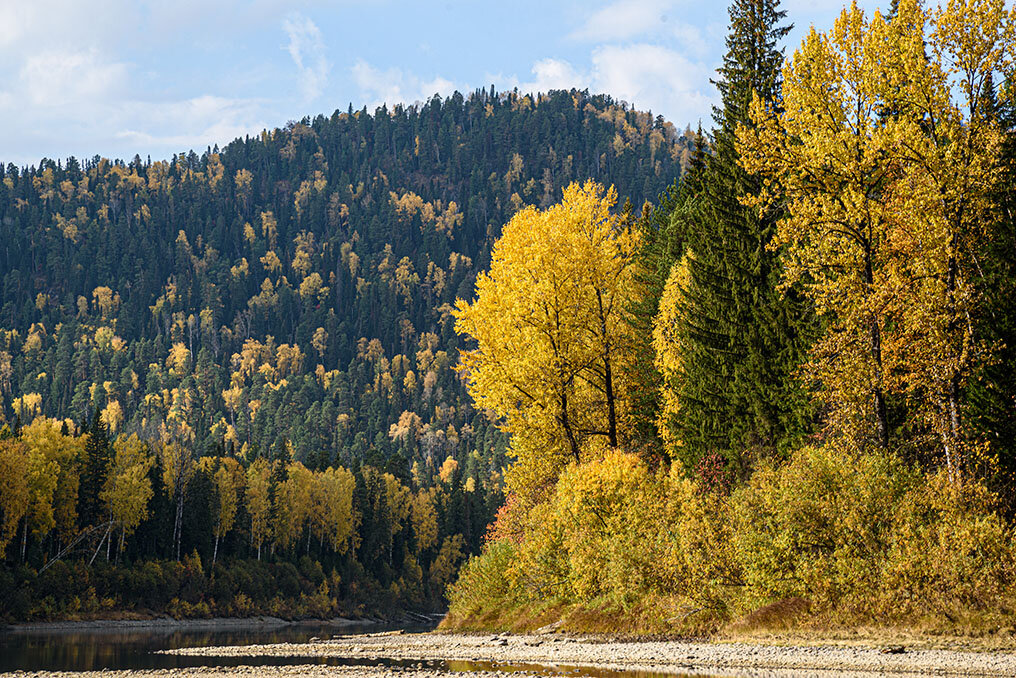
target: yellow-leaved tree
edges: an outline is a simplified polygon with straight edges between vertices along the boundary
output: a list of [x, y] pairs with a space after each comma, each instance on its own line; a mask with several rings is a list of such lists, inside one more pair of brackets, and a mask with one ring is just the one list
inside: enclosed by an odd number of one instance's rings
[[219, 542], [233, 528], [238, 506], [240, 492], [246, 479], [246, 475], [235, 458], [227, 457], [204, 457], [199, 460], [199, 466], [210, 478], [212, 486], [209, 509], [214, 542], [212, 565], [216, 564]]
[[14, 438], [0, 439], [0, 556], [2, 556], [15, 535], [19, 524], [28, 510], [30, 497], [27, 469], [28, 465], [27, 445]]
[[479, 407], [489, 409], [503, 419], [503, 428], [512, 435], [512, 449], [517, 459], [508, 477], [509, 490], [522, 494], [537, 493], [550, 486], [568, 462], [582, 462], [624, 442], [629, 396], [623, 365], [631, 353], [631, 333], [623, 315], [631, 290], [632, 264], [638, 236], [612, 211], [617, 193], [589, 181], [584, 185], [573, 183], [564, 190], [562, 202], [543, 210], [526, 206], [513, 217], [494, 246], [490, 271], [477, 276], [475, 302], [458, 301], [454, 313], [457, 331], [474, 339], [477, 348], [462, 353], [462, 366], [470, 392]]
[[744, 168], [763, 177], [766, 190], [754, 203], [760, 206], [782, 200], [788, 211], [771, 246], [782, 250], [788, 281], [801, 283], [830, 325], [812, 352], [811, 374], [826, 393], [834, 424], [860, 442], [867, 440], [886, 449], [890, 434], [885, 397], [894, 394], [904, 400], [938, 438], [947, 465], [953, 472], [962, 468], [963, 429], [960, 417], [961, 390], [984, 349], [971, 321], [978, 273], [973, 254], [991, 211], [990, 188], [994, 180], [1002, 130], [987, 110], [993, 73], [1012, 70], [1016, 11], [1005, 7], [1004, 0], [951, 0], [938, 9], [923, 10], [918, 0], [902, 0], [890, 20], [877, 13], [869, 19], [855, 3], [844, 10], [829, 33], [810, 32], [784, 69], [782, 111], [767, 110], [757, 99], [751, 108], [755, 127], [738, 129], [739, 147]]
[[300, 462], [291, 462], [286, 466], [287, 478], [279, 485], [275, 498], [274, 536], [277, 545], [284, 549], [297, 544], [311, 518], [313, 506], [313, 488], [315, 481], [313, 473]]
[[355, 488], [355, 479], [352, 473], [346, 469], [329, 467], [323, 471], [316, 473], [312, 493], [313, 508], [311, 518], [311, 525], [314, 533], [322, 543], [326, 543], [337, 553], [346, 553], [350, 547], [355, 547], [356, 527], [360, 519], [353, 506], [353, 496]]
[[148, 516], [148, 505], [153, 496], [153, 489], [149, 473], [155, 461], [146, 444], [139, 439], [135, 433], [128, 438], [122, 436], [114, 442], [115, 455], [104, 487], [100, 493], [100, 498], [104, 503], [107, 510], [120, 529], [119, 552], [123, 552], [124, 542]]
[[271, 511], [270, 492], [270, 482], [272, 467], [266, 459], [259, 457], [253, 461], [247, 470], [245, 501], [245, 507], [250, 518], [250, 545], [257, 550], [257, 556], [260, 561], [262, 545], [271, 535], [271, 528], [270, 515]]

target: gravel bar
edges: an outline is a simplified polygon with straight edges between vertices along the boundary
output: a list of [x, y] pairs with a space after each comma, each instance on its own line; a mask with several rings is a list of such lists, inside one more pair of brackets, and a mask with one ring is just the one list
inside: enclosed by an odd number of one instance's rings
[[738, 643], [717, 643], [674, 641], [631, 642], [556, 635], [468, 635], [433, 633], [377, 633], [334, 637], [302, 644], [284, 644], [176, 649], [165, 653], [192, 656], [294, 657], [342, 657], [369, 661], [378, 659], [466, 661], [509, 666], [527, 665], [585, 667], [601, 670], [646, 672], [683, 675], [765, 676], [812, 675], [819, 671], [834, 672], [828, 675], [885, 675], [1016, 676], [1016, 652], [976, 652], [938, 649], [908, 649], [904, 647], [870, 648], [834, 646], [785, 646]]

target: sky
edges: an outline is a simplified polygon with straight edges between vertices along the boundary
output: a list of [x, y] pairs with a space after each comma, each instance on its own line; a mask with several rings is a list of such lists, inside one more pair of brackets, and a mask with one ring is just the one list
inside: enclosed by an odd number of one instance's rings
[[[691, 0], [215, 0], [0, 0], [0, 162], [36, 166], [41, 158], [94, 157], [167, 159], [175, 153], [204, 149], [306, 117], [366, 106], [371, 112], [382, 103], [411, 103], [492, 86], [529, 92], [574, 87], [606, 94], [662, 116], [681, 127], [701, 121], [708, 127], [716, 93], [709, 81], [722, 59], [728, 15], [725, 2]], [[829, 28], [845, 0], [786, 0], [783, 4], [795, 29], [785, 42], [790, 55], [810, 25]], [[859, 1], [869, 12], [888, 2]]]

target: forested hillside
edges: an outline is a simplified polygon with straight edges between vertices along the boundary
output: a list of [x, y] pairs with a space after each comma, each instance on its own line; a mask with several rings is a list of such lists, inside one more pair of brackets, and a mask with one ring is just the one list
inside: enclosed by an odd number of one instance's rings
[[[417, 604], [438, 600], [462, 555], [475, 551], [500, 500], [507, 439], [489, 413], [474, 408], [456, 369], [463, 340], [454, 333], [454, 300], [469, 297], [502, 227], [523, 205], [550, 206], [569, 182], [594, 177], [639, 207], [676, 180], [692, 149], [671, 124], [603, 97], [574, 91], [529, 97], [489, 90], [413, 106], [342, 112], [301, 121], [197, 155], [194, 151], [165, 161], [45, 160], [34, 168], [0, 167], [0, 426], [0, 545], [7, 586], [20, 592], [2, 603], [13, 616], [91, 613], [97, 605], [158, 608], [241, 613], [283, 606], [264, 591], [247, 591], [238, 608], [229, 606], [243, 586], [211, 575], [210, 563], [258, 558], [278, 564], [306, 556], [294, 592], [323, 596], [334, 613], [348, 599], [360, 604]], [[177, 561], [186, 556], [206, 588], [172, 589], [144, 604], [91, 576], [84, 563], [116, 562], [130, 574], [145, 560]], [[68, 582], [41, 608], [35, 603], [48, 585], [34, 573], [42, 568]]]

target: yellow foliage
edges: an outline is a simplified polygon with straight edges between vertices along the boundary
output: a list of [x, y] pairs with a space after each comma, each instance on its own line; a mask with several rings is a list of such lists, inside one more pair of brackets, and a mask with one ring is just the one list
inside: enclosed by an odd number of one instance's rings
[[101, 420], [107, 426], [111, 433], [115, 433], [119, 428], [124, 418], [124, 413], [119, 401], [113, 399], [108, 402], [106, 406], [102, 411], [100, 415]]
[[292, 462], [287, 467], [287, 479], [278, 486], [275, 501], [275, 513], [273, 529], [276, 543], [283, 548], [287, 548], [297, 542], [301, 537], [312, 516], [314, 476], [312, 472], [299, 462]]
[[680, 439], [673, 431], [670, 425], [678, 413], [680, 405], [677, 386], [682, 374], [682, 350], [680, 342], [680, 324], [685, 308], [685, 299], [690, 281], [689, 260], [695, 256], [689, 250], [673, 267], [667, 280], [659, 304], [659, 312], [653, 323], [653, 347], [655, 355], [654, 362], [662, 377], [661, 391], [662, 401], [658, 421], [658, 429], [661, 437], [668, 449], [673, 449], [680, 444]]
[[630, 292], [631, 264], [638, 237], [610, 213], [617, 195], [591, 182], [566, 188], [561, 203], [543, 211], [528, 207], [513, 217], [494, 246], [490, 272], [477, 275], [477, 299], [472, 304], [459, 300], [455, 312], [456, 330], [477, 340], [477, 349], [463, 353], [461, 367], [477, 405], [502, 417], [518, 459], [510, 472], [509, 486], [518, 493], [540, 492], [570, 460], [594, 459], [609, 446], [622, 443], [629, 400], [622, 363], [630, 350], [630, 330], [623, 313]]
[[140, 441], [136, 435], [132, 435], [128, 438], [120, 437], [114, 443], [115, 455], [104, 487], [100, 493], [100, 498], [104, 503], [124, 535], [130, 535], [148, 515], [148, 504], [153, 495], [153, 491], [149, 473], [155, 461], [145, 444]]
[[422, 489], [412, 498], [410, 516], [418, 550], [425, 551], [436, 545], [438, 534], [438, 527], [437, 514], [435, 506], [436, 498], [436, 488]]
[[4, 554], [7, 546], [13, 539], [19, 524], [29, 508], [30, 494], [28, 479], [28, 463], [26, 446], [16, 439], [2, 439], [0, 443], [0, 509], [0, 557]]
[[250, 542], [252, 547], [256, 549], [259, 556], [263, 544], [271, 535], [270, 513], [271, 509], [270, 500], [270, 485], [271, 467], [265, 458], [258, 458], [252, 462], [247, 471], [245, 499], [245, 507], [250, 520]]
[[190, 350], [181, 342], [176, 342], [172, 346], [167, 357], [166, 364], [171, 374], [178, 377], [182, 377], [189, 373], [191, 356]]
[[272, 272], [279, 272], [282, 268], [282, 263], [277, 254], [273, 250], [269, 250], [266, 254], [261, 257], [260, 260], [265, 270]]
[[439, 470], [439, 476], [442, 482], [447, 484], [451, 482], [452, 477], [458, 469], [459, 465], [457, 461], [452, 456], [448, 456], [442, 464]]
[[997, 121], [979, 111], [986, 88], [997, 68], [1011, 69], [1016, 43], [1016, 12], [1002, 0], [955, 0], [937, 9], [924, 9], [917, 0], [902, 0], [890, 21], [877, 12], [869, 19], [856, 3], [845, 9], [828, 33], [812, 29], [783, 70], [783, 111], [775, 114], [756, 99], [751, 110], [753, 124], [737, 130], [743, 167], [761, 176], [766, 190], [753, 203], [764, 209], [776, 200], [788, 210], [771, 245], [781, 250], [789, 282], [800, 282], [830, 326], [813, 351], [811, 374], [826, 392], [834, 423], [861, 443], [873, 439], [884, 449], [887, 445], [885, 393], [909, 395], [915, 410], [940, 438], [944, 459], [954, 471], [962, 468], [960, 391], [977, 358], [986, 351], [967, 320], [975, 304], [976, 253], [991, 206], [1002, 132]]
[[311, 516], [311, 528], [319, 539], [330, 546], [337, 553], [343, 553], [355, 546], [354, 540], [359, 519], [353, 507], [353, 494], [355, 487], [355, 480], [351, 471], [341, 468], [327, 468], [324, 472], [315, 473], [312, 495], [313, 506]]

